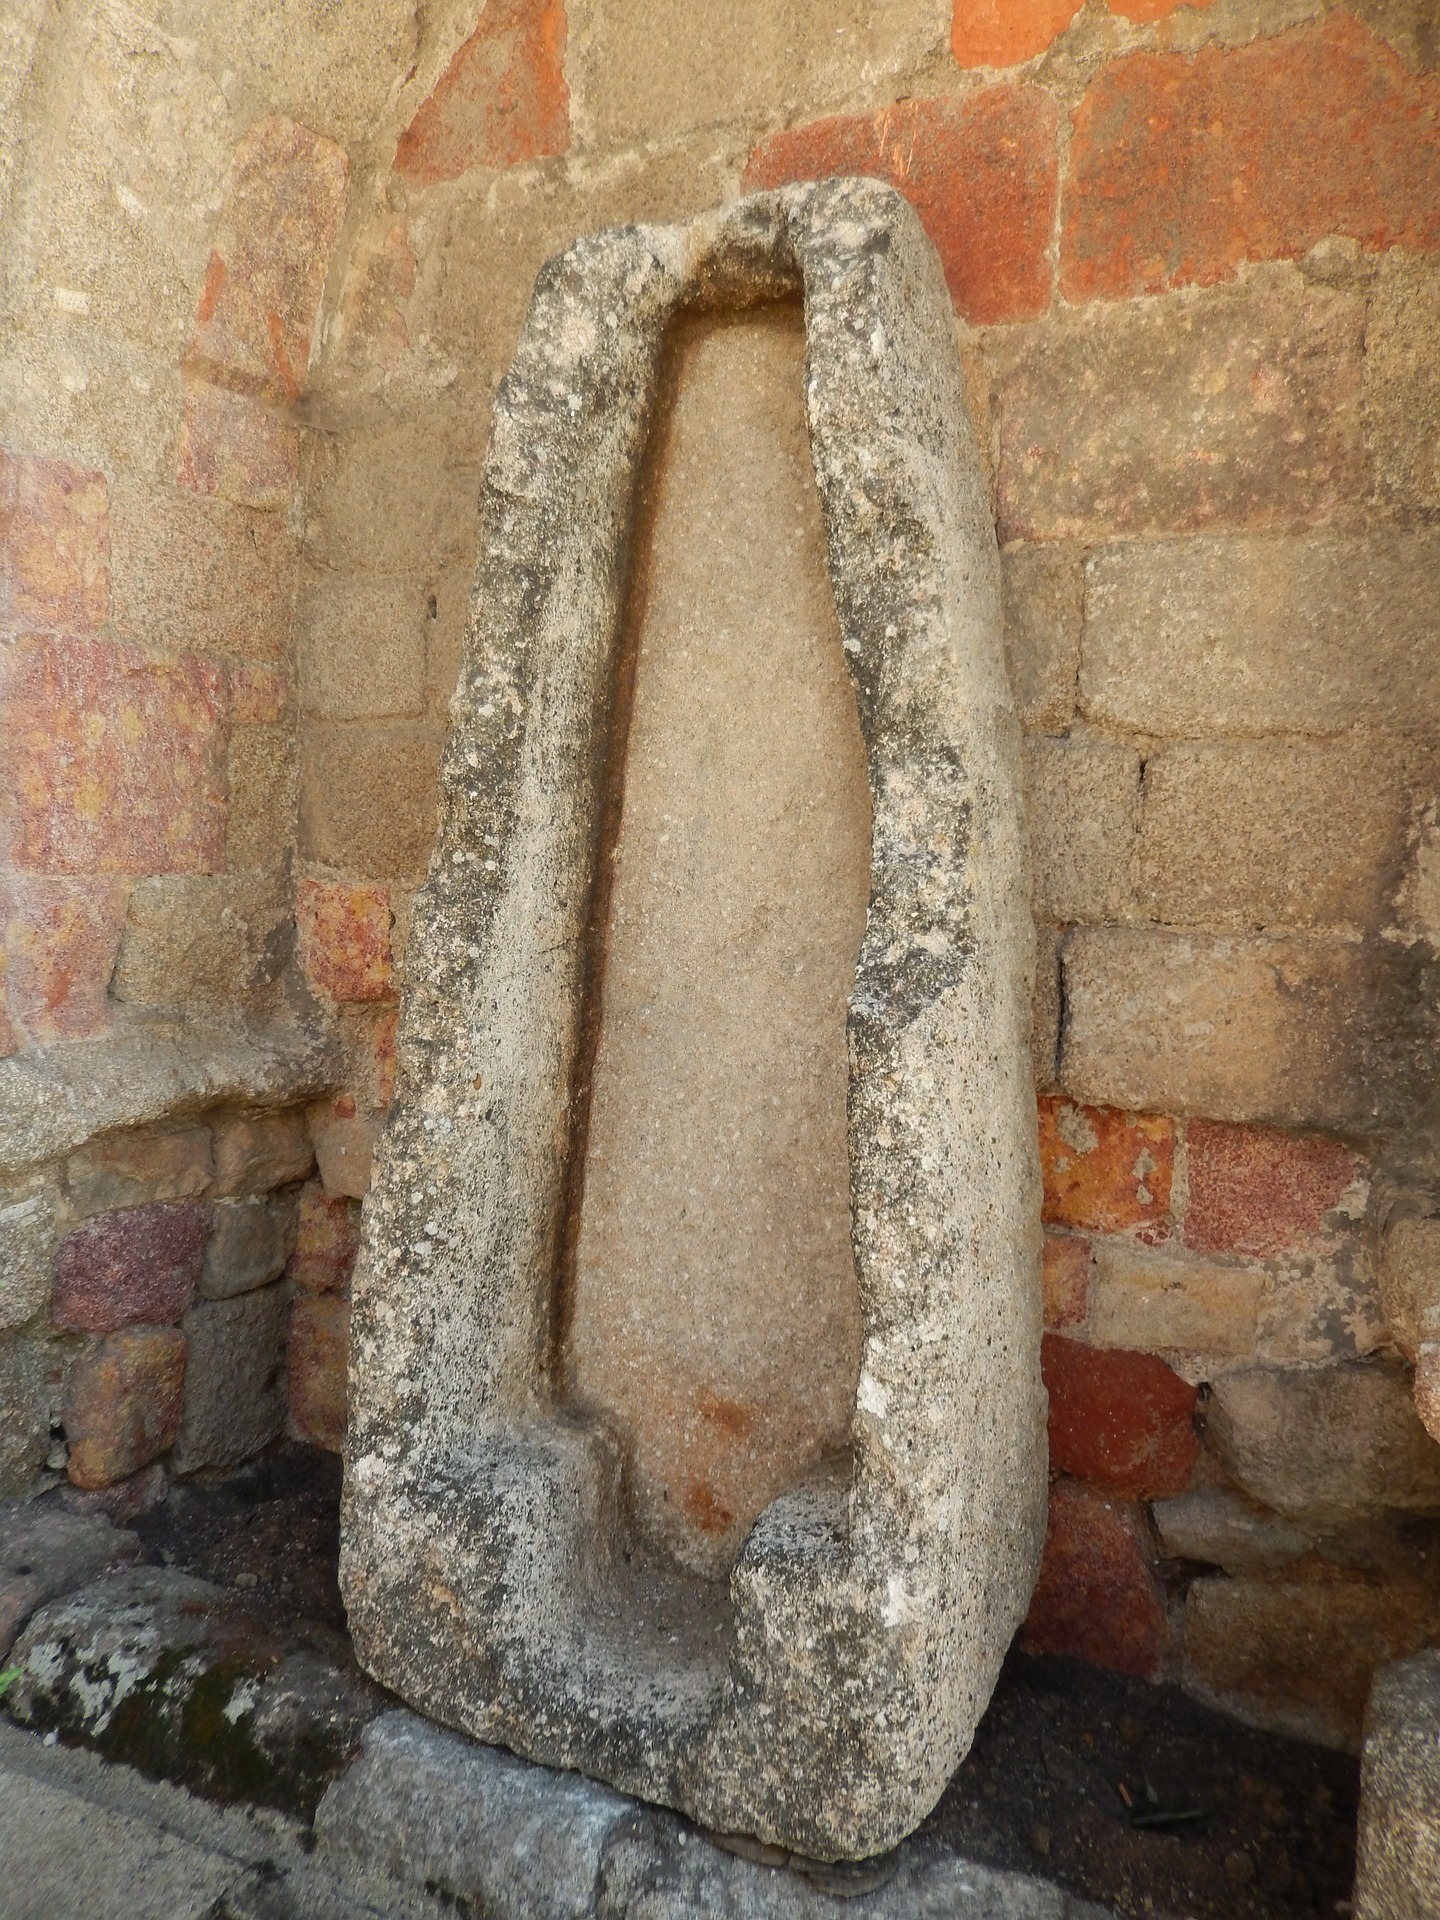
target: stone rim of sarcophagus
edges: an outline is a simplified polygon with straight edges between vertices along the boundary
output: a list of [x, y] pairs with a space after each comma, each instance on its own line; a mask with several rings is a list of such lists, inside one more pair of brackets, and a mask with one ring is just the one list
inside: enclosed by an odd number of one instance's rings
[[[439, 837], [409, 935], [395, 1102], [376, 1162], [354, 1283], [341, 1577], [354, 1642], [365, 1667], [426, 1714], [539, 1761], [579, 1769], [700, 1820], [818, 1857], [859, 1857], [895, 1843], [929, 1811], [970, 1743], [1032, 1589], [1046, 1526], [1045, 1400], [1039, 1372], [1039, 1174], [1028, 1042], [1033, 951], [1020, 793], [1019, 732], [1004, 669], [995, 535], [940, 264], [907, 202], [877, 181], [845, 179], [759, 194], [681, 226], [623, 228], [579, 240], [542, 270], [511, 370], [499, 389], [482, 487], [480, 559], [441, 783]], [[638, 1550], [625, 1508], [623, 1440], [566, 1404], [557, 1384], [554, 1334], [593, 948], [589, 937], [634, 505], [670, 327], [690, 311], [728, 312], [799, 293], [806, 313], [806, 416], [836, 607], [866, 750], [873, 816], [869, 912], [848, 1009], [851, 1235], [865, 1339], [849, 1452], [775, 1499], [754, 1524], [727, 1582], [698, 1581]]]

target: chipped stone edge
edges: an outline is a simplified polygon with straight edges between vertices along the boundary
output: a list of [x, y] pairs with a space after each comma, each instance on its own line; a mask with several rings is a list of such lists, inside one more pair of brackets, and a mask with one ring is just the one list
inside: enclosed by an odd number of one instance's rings
[[[1039, 1350], [1039, 1174], [1028, 1038], [1033, 949], [1019, 785], [1019, 732], [1002, 660], [998, 554], [939, 261], [904, 198], [873, 181], [843, 180], [758, 195], [679, 228], [628, 228], [581, 239], [542, 271], [512, 369], [501, 387], [482, 494], [482, 548], [442, 784], [440, 837], [416, 911], [400, 1030], [398, 1094], [378, 1159], [355, 1286], [341, 1575], [356, 1647], [369, 1670], [424, 1711], [469, 1733], [816, 1857], [864, 1856], [894, 1843], [930, 1809], [971, 1740], [1032, 1587], [1045, 1530], [1046, 1460]], [[599, 800], [631, 504], [668, 324], [684, 307], [736, 308], [802, 289], [806, 299], [808, 421], [840, 623], [871, 767], [872, 901], [849, 1011], [852, 1234], [865, 1330], [851, 1483], [813, 1482], [785, 1493], [757, 1521], [730, 1580], [732, 1631], [719, 1648], [667, 1651], [624, 1560], [623, 1464], [612, 1441], [552, 1402], [550, 1348]]]

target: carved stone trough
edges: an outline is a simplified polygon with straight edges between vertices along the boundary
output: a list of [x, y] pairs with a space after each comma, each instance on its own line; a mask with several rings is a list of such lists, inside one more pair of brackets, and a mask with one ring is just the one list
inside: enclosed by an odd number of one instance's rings
[[[357, 1650], [372, 1673], [430, 1716], [545, 1763], [579, 1769], [702, 1821], [822, 1858], [859, 1857], [895, 1843], [929, 1810], [969, 1745], [1034, 1582], [1045, 1526], [1046, 1458], [1039, 1352], [1039, 1182], [1028, 1039], [1033, 959], [1019, 785], [1019, 736], [1002, 660], [997, 551], [940, 265], [906, 201], [877, 182], [847, 180], [759, 195], [679, 228], [627, 228], [581, 240], [544, 269], [497, 411], [483, 487], [481, 559], [442, 783], [440, 837], [410, 932], [396, 1102], [377, 1163], [355, 1288], [341, 1580]], [[586, 1389], [576, 1316], [612, 1326], [584, 1297], [586, 1156], [600, 1101], [616, 839], [636, 671], [632, 611], [646, 467], [676, 332], [703, 316], [759, 314], [803, 298], [805, 417], [828, 578], [868, 773], [869, 884], [838, 1058], [848, 1170], [847, 1298], [821, 1385], [832, 1397], [790, 1456], [767, 1454], [751, 1504], [731, 1498], [712, 1537], [666, 1524], [664, 1472], [643, 1462], [644, 1390], [618, 1412]], [[638, 1274], [625, 1312], [668, 1326], [654, 1276]], [[644, 1362], [663, 1399], [663, 1343]]]

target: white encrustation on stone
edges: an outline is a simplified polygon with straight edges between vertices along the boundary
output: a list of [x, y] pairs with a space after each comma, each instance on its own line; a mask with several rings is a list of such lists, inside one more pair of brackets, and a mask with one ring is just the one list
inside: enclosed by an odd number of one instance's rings
[[[441, 791], [440, 835], [410, 933], [396, 1104], [378, 1158], [355, 1283], [341, 1577], [357, 1651], [371, 1672], [428, 1715], [489, 1741], [815, 1858], [861, 1857], [894, 1844], [925, 1815], [966, 1751], [1032, 1589], [1046, 1523], [1045, 1401], [1039, 1373], [1039, 1177], [1028, 1041], [1033, 950], [1020, 795], [1018, 726], [1003, 665], [997, 548], [940, 265], [908, 203], [875, 181], [841, 180], [759, 195], [678, 228], [627, 228], [581, 239], [543, 269], [511, 371], [500, 387], [483, 486], [481, 552]], [[848, 1009], [851, 1232], [863, 1323], [861, 1371], [848, 1456], [777, 1497], [755, 1523], [726, 1582], [692, 1576], [639, 1551], [625, 1508], [623, 1440], [564, 1404], [553, 1367], [595, 947], [591, 926], [632, 512], [668, 326], [685, 310], [733, 311], [798, 292], [805, 298], [807, 419], [837, 612], [868, 759], [873, 821], [869, 912]]]

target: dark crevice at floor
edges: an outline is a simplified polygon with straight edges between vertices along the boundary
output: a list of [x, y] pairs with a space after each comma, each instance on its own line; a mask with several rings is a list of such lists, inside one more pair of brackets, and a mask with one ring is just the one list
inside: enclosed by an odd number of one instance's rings
[[[990, 1865], [1037, 1873], [1137, 1920], [1160, 1916], [1270, 1920], [1348, 1914], [1354, 1867], [1359, 1764], [1348, 1756], [1247, 1728], [1179, 1692], [1063, 1659], [1013, 1654], [971, 1752], [918, 1836]], [[277, 1630], [306, 1620], [344, 1630], [337, 1576], [340, 1470], [336, 1457], [289, 1444], [225, 1482], [177, 1487], [165, 1505], [132, 1523], [150, 1557], [238, 1591], [258, 1623]]]

